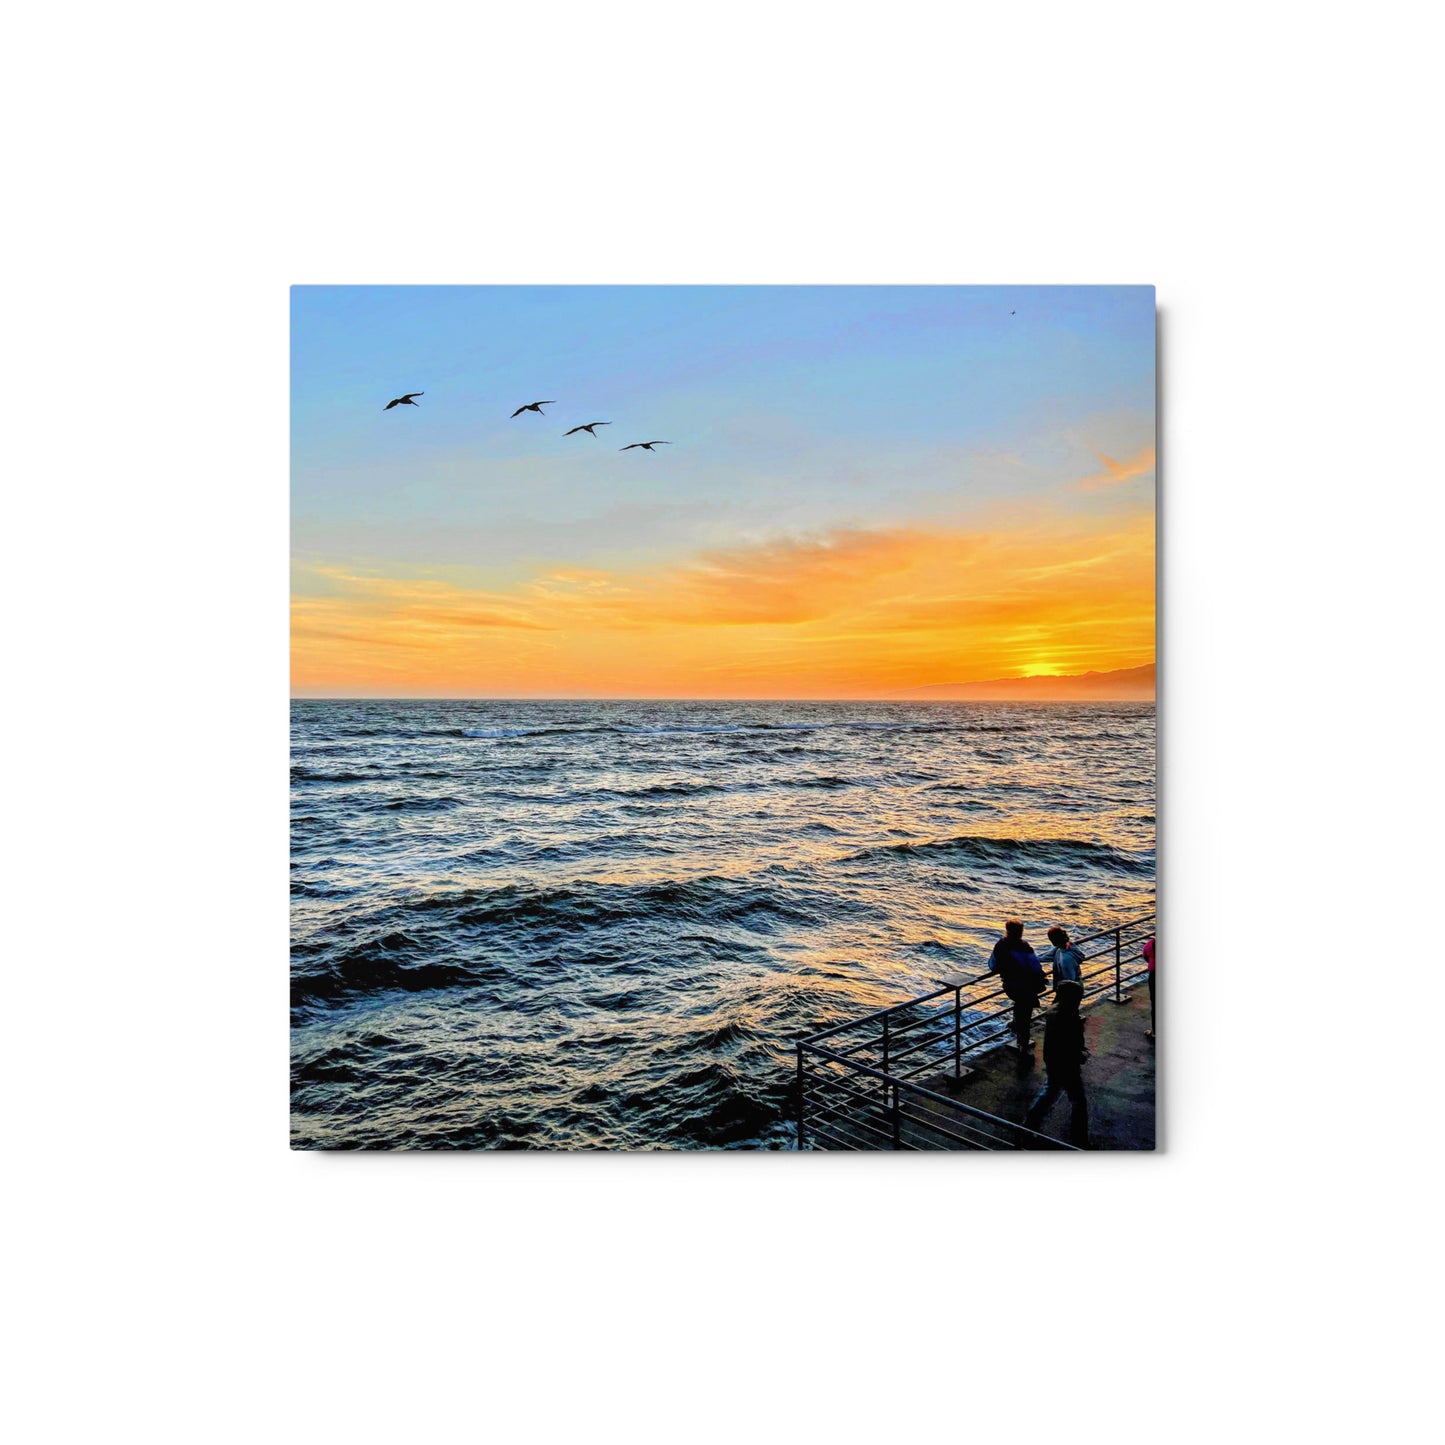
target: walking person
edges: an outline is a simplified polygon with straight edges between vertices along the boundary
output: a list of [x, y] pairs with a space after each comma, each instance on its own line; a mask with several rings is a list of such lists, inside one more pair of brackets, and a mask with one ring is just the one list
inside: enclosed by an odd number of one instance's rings
[[1032, 1063], [1030, 1032], [1032, 1013], [1048, 984], [1041, 964], [1030, 945], [1023, 938], [1023, 923], [1011, 918], [1005, 922], [1005, 935], [994, 945], [988, 970], [999, 975], [1005, 993], [1013, 1003], [1012, 1028], [1019, 1056], [1019, 1067], [1026, 1070]]
[[1025, 1127], [1037, 1131], [1061, 1091], [1071, 1100], [1070, 1142], [1082, 1147], [1088, 1144], [1088, 1106], [1082, 1078], [1082, 1066], [1088, 1056], [1079, 1006], [1083, 996], [1083, 984], [1073, 980], [1063, 980], [1057, 987], [1055, 1004], [1045, 1017], [1043, 1053], [1046, 1075], [1045, 1086], [1035, 1098], [1026, 1116]]
[[1156, 1036], [1155, 1003], [1155, 968], [1156, 946], [1155, 936], [1151, 935], [1143, 942], [1142, 953], [1147, 965], [1147, 983], [1150, 1000], [1151, 1014], [1150, 1028], [1146, 1033], [1146, 1038], [1153, 1042]]
[[1049, 929], [1047, 936], [1053, 947], [1041, 956], [1041, 961], [1051, 966], [1052, 984], [1056, 993], [1060, 983], [1067, 980], [1082, 983], [1082, 964], [1084, 960], [1081, 950], [1071, 944], [1069, 933], [1059, 925]]

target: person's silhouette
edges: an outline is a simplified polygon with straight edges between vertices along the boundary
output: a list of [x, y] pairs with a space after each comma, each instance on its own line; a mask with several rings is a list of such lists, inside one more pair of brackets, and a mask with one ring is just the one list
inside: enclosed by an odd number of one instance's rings
[[1005, 993], [1013, 1003], [1012, 1027], [1019, 1055], [1019, 1068], [1028, 1068], [1032, 1061], [1030, 1033], [1032, 1013], [1048, 984], [1043, 969], [1031, 946], [1023, 938], [1023, 923], [1012, 918], [1005, 923], [1005, 934], [993, 948], [988, 970], [999, 975]]
[[1060, 1093], [1067, 1092], [1072, 1104], [1070, 1141], [1081, 1146], [1088, 1143], [1088, 1108], [1081, 1070], [1087, 1055], [1079, 1006], [1083, 996], [1083, 985], [1073, 980], [1063, 980], [1057, 985], [1055, 1005], [1046, 1016], [1043, 1049], [1046, 1083], [1031, 1105], [1025, 1120], [1026, 1127], [1036, 1131]]

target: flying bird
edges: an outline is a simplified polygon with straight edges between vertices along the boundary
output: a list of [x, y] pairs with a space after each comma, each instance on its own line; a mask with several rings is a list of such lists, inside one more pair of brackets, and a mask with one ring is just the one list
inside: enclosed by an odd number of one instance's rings
[[510, 415], [514, 418], [524, 411], [531, 411], [542, 415], [541, 409], [544, 405], [555, 404], [553, 401], [537, 401], [520, 407]]
[[618, 450], [626, 450], [638, 447], [651, 451], [655, 445], [668, 445], [672, 443], [666, 441], [656, 440], [643, 443], [633, 443]]
[[413, 393], [407, 393], [402, 396], [389, 401], [383, 409], [388, 409], [403, 404], [417, 406], [418, 404], [413, 398], [425, 394], [420, 391]]
[[594, 427], [601, 425], [608, 425], [612, 423], [597, 420], [596, 422], [580, 425], [573, 428], [563, 434], [568, 437], [578, 431], [585, 431], [595, 437]]

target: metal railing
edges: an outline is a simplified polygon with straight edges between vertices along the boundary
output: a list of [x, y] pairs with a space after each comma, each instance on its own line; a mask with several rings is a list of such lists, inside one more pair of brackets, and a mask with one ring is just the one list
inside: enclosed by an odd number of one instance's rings
[[[1066, 1149], [1071, 1147], [911, 1082], [921, 1075], [963, 1077], [963, 1059], [995, 1044], [1012, 1031], [1012, 1006], [996, 973], [942, 980], [936, 990], [820, 1031], [796, 1043], [797, 1147], [840, 1149]], [[1139, 948], [1156, 929], [1152, 913], [1071, 942], [1085, 954], [1080, 972], [1084, 990], [1083, 1006], [1105, 999], [1121, 1004], [1128, 1001], [1127, 990], [1148, 974]]]

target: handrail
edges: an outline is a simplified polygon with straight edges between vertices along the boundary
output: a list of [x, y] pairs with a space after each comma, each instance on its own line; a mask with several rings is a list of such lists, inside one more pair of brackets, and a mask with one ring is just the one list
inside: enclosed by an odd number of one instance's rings
[[1146, 923], [1153, 924], [1156, 920], [1156, 914], [1152, 913], [1138, 918], [1120, 923], [1111, 928], [1105, 929], [1077, 940], [1071, 940], [1072, 946], [1078, 946], [1107, 937], [1111, 937], [1116, 933]]
[[889, 1006], [853, 1020], [848, 1020], [809, 1036], [810, 1039], [820, 1039], [845, 1029], [856, 1027], [908, 1007], [929, 1001], [946, 993], [954, 991], [952, 986], [944, 986], [931, 993], [910, 999], [903, 1003]]
[[846, 1059], [820, 1047], [812, 1047], [809, 1051], [858, 1072], [864, 1073], [896, 1090], [902, 1090], [943, 1105], [949, 1110], [1001, 1127], [1010, 1134], [1027, 1136], [1047, 1148], [1073, 1148], [1016, 1122], [1004, 1119], [920, 1086], [896, 1079], [882, 1072]]
[[[987, 990], [970, 1001], [976, 1004], [1003, 992], [997, 974], [985, 973], [971, 979], [955, 984], [945, 984], [934, 990], [852, 1019], [842, 1021], [806, 1036], [804, 1041], [810, 1043], [831, 1037], [839, 1033], [854, 1030], [906, 1010], [935, 1000], [945, 995], [987, 985]], [[1113, 938], [1141, 925], [1154, 923], [1156, 915], [1150, 914], [1136, 918], [1078, 940], [1071, 940], [1071, 946], [1079, 948], [1084, 944], [1103, 938]], [[1108, 949], [1082, 956], [1085, 964], [1108, 956]], [[1104, 970], [1095, 970], [1095, 977]]]
[[[1004, 1020], [1013, 1003], [985, 1006], [1006, 996], [998, 974], [986, 973], [971, 977], [957, 977], [928, 992], [858, 1017], [841, 1021], [795, 1041], [797, 1057], [798, 1147], [805, 1147], [810, 1086], [841, 1088], [867, 1110], [879, 1109], [891, 1128], [891, 1136], [877, 1126], [878, 1114], [855, 1119], [813, 1097], [813, 1105], [873, 1136], [890, 1138], [893, 1149], [919, 1148], [901, 1137], [905, 1119], [965, 1146], [987, 1147], [931, 1121], [904, 1113], [899, 1092], [945, 1105], [956, 1125], [960, 1114], [974, 1116], [1004, 1130], [1008, 1138], [1026, 1136], [1046, 1148], [1071, 1147], [908, 1081], [921, 1074], [946, 1067], [947, 1053], [951, 1051], [954, 1077], [962, 1077], [962, 1057], [993, 1045], [1011, 1030]], [[1136, 985], [1147, 973], [1141, 958], [1132, 954], [1126, 967], [1123, 952], [1126, 934], [1156, 923], [1152, 912], [1070, 942], [1076, 948], [1107, 938], [1114, 945], [1082, 956], [1080, 975], [1086, 1003], [1111, 995], [1114, 1003], [1128, 1002], [1123, 987]], [[898, 1015], [951, 997], [951, 1003], [895, 1024]], [[871, 1035], [824, 1047], [823, 1040], [830, 1040], [876, 1026]], [[909, 1054], [922, 1060], [899, 1074], [896, 1065]], [[821, 1073], [805, 1066], [808, 1055], [831, 1066]], [[837, 1070], [849, 1071], [861, 1088], [846, 1087]], [[879, 1068], [857, 1057], [871, 1052], [878, 1056]], [[817, 1131], [836, 1140], [839, 1125]], [[866, 1139], [855, 1139], [843, 1147], [870, 1147]], [[869, 1091], [881, 1083], [882, 1104]]]

